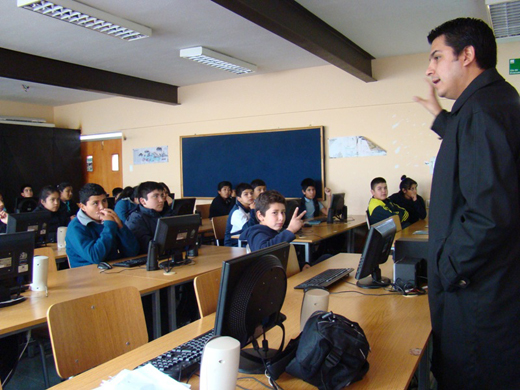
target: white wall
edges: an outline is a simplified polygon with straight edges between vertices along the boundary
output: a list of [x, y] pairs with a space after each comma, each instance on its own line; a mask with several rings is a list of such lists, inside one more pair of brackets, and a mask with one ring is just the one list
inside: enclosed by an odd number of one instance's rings
[[[404, 173], [419, 182], [419, 193], [428, 200], [431, 183], [430, 167], [424, 164], [437, 154], [440, 143], [437, 137], [429, 128], [433, 117], [411, 99], [413, 95], [426, 95], [427, 87], [423, 80], [427, 62], [427, 53], [416, 55], [387, 58], [373, 61], [374, 76], [379, 82], [365, 83], [332, 66], [327, 66], [239, 78], [234, 80], [201, 84], [178, 89], [181, 105], [173, 106], [122, 98], [114, 98], [54, 108], [55, 121], [58, 127], [81, 128], [84, 135], [122, 130], [126, 138], [123, 144], [123, 171], [124, 185], [135, 185], [144, 180], [165, 181], [177, 195], [181, 192], [179, 137], [185, 135], [235, 132], [239, 131], [302, 127], [324, 125], [326, 138], [360, 135], [365, 136], [387, 150], [387, 156], [333, 159], [326, 158], [326, 184], [337, 192], [346, 192], [350, 213], [363, 214], [370, 196], [369, 183], [374, 176], [382, 176], [387, 179], [390, 192], [397, 191], [400, 177]], [[169, 145], [170, 163], [133, 166], [132, 148]], [[499, 71], [519, 90], [520, 82], [517, 76], [508, 76], [508, 60], [518, 55], [519, 42], [500, 46]], [[452, 102], [445, 100], [441, 103], [449, 110]], [[226, 178], [224, 171], [221, 177], [215, 179], [215, 183]], [[284, 145], [272, 145], [282, 152]], [[244, 182], [254, 179], [245, 176]]]
[[15, 102], [5, 101], [0, 101], [0, 116], [13, 116], [20, 117], [41, 118], [46, 120], [47, 122], [52, 123], [54, 122], [54, 111], [53, 107], [49, 106], [38, 105]]

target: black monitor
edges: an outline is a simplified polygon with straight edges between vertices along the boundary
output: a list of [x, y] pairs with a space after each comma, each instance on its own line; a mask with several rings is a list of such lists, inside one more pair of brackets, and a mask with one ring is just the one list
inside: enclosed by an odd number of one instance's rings
[[115, 197], [111, 197], [107, 196], [107, 204], [108, 208], [113, 210], [115, 206]]
[[35, 210], [39, 203], [39, 199], [34, 197], [19, 197], [15, 199], [15, 208], [14, 206], [15, 213], [24, 213], [31, 212]]
[[182, 198], [180, 199], [176, 199], [174, 200], [173, 211], [173, 215], [184, 215], [193, 214], [195, 206], [196, 198]]
[[[395, 241], [394, 248], [395, 248], [394, 255], [394, 283], [401, 285], [411, 284], [415, 287], [422, 287], [427, 284], [427, 262], [429, 254], [429, 248], [428, 239], [421, 237], [404, 237]], [[413, 276], [413, 278], [408, 277], [405, 281], [403, 276]], [[401, 272], [404, 270], [408, 270], [411, 272]]]
[[5, 234], [0, 236], [0, 307], [7, 304], [14, 298], [19, 298], [10, 303], [18, 303], [24, 300], [19, 295], [23, 288], [31, 283], [35, 240], [33, 231]]
[[198, 230], [200, 226], [200, 215], [195, 214], [167, 217], [158, 219], [154, 238], [154, 242], [157, 247], [158, 258], [168, 258], [172, 260], [167, 264], [162, 265], [161, 267], [185, 264], [187, 259], [183, 259], [183, 252], [195, 248], [197, 243], [198, 234]]
[[51, 218], [51, 212], [45, 210], [43, 211], [38, 211], [29, 213], [9, 214], [6, 230], [6, 233], [11, 233], [31, 231], [35, 231], [35, 242], [36, 246], [43, 246], [48, 242], [47, 235], [48, 224]]
[[[285, 299], [287, 287], [287, 280], [285, 271], [287, 266], [290, 244], [286, 243], [276, 245], [250, 253], [223, 263], [215, 323], [215, 336], [229, 336], [238, 340], [242, 348], [252, 342], [256, 343], [256, 338], [271, 328], [281, 323], [285, 317], [280, 311]], [[241, 351], [240, 372], [258, 373], [264, 371], [264, 365], [256, 350]], [[264, 360], [270, 360], [278, 351], [268, 350], [267, 345], [266, 348], [261, 348], [259, 352]]]
[[[289, 225], [294, 213], [295, 209], [300, 206], [300, 199], [290, 199], [286, 200], [286, 218], [282, 229], [286, 229]], [[298, 213], [300, 213], [305, 210], [299, 210]]]
[[378, 223], [372, 225], [369, 231], [357, 270], [356, 277], [358, 287], [374, 289], [387, 286], [391, 283], [389, 279], [381, 276], [381, 272], [379, 265], [385, 263], [390, 255], [396, 231], [396, 225], [392, 218], [388, 218]]
[[345, 205], [345, 193], [337, 193], [332, 195], [328, 212], [327, 219], [327, 223], [333, 223], [334, 221], [343, 222], [347, 220], [347, 208]]

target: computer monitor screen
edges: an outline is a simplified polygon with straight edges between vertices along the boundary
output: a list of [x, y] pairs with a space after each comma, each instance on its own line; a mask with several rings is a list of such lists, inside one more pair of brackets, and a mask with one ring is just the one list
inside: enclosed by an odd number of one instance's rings
[[174, 202], [173, 211], [173, 215], [184, 215], [193, 214], [195, 206], [196, 198], [183, 198], [181, 199], [175, 199]]
[[107, 197], [107, 202], [108, 208], [113, 209], [114, 209], [116, 201], [115, 203], [115, 197]]
[[347, 219], [347, 208], [345, 205], [345, 193], [337, 193], [332, 195], [330, 205], [327, 218], [327, 223], [332, 223], [335, 221], [342, 222]]
[[372, 225], [369, 231], [357, 270], [356, 274], [357, 284], [360, 287], [373, 289], [387, 286], [391, 283], [389, 279], [381, 276], [381, 272], [379, 265], [386, 262], [390, 254], [396, 231], [396, 227], [393, 220], [390, 218]]
[[46, 244], [47, 240], [47, 235], [48, 223], [51, 218], [51, 212], [47, 211], [35, 211], [37, 212], [14, 214], [9, 215], [6, 229], [6, 233], [11, 233], [31, 231], [35, 231], [35, 242], [36, 246], [41, 246]]
[[34, 209], [38, 206], [39, 202], [38, 198], [33, 197], [27, 198], [23, 197], [19, 197], [15, 199], [15, 208], [14, 206], [15, 213], [25, 213], [34, 211]]
[[0, 236], [0, 304], [11, 299], [14, 294], [18, 295], [23, 287], [31, 283], [32, 275], [32, 262], [34, 254], [35, 233], [32, 231], [18, 233], [6, 234]]
[[182, 253], [188, 249], [192, 249], [197, 245], [198, 231], [201, 219], [199, 214], [190, 214], [180, 216], [166, 217], [158, 219], [154, 239], [154, 241], [157, 246], [159, 258], [171, 258], [174, 263], [184, 263]]
[[[232, 337], [238, 340], [243, 348], [269, 329], [279, 324], [285, 316], [280, 312], [285, 298], [287, 287], [287, 280], [285, 271], [287, 266], [290, 244], [282, 243], [229, 260], [223, 263], [215, 323], [215, 335]], [[256, 352], [242, 351], [240, 367], [243, 372], [250, 372], [263, 371], [263, 365]], [[275, 351], [271, 350], [270, 352], [265, 351], [264, 359], [270, 359]]]
[[[286, 219], [283, 226], [283, 229], [286, 229], [288, 227], [291, 220], [293, 216], [295, 209], [300, 206], [300, 199], [290, 199], [286, 200]], [[300, 213], [304, 210], [299, 210], [298, 213]]]

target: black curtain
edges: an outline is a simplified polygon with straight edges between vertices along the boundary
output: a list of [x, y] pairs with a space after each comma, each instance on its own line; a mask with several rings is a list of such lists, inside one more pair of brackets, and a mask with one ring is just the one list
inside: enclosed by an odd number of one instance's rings
[[68, 181], [72, 183], [74, 190], [74, 201], [78, 201], [77, 193], [83, 183], [81, 161], [80, 131], [76, 130], [18, 125], [0, 124], [0, 191], [3, 195], [7, 210], [12, 213], [15, 199], [20, 196], [20, 186], [26, 183], [31, 184], [34, 192], [34, 196], [38, 196], [40, 189], [46, 185], [57, 185], [61, 182]]

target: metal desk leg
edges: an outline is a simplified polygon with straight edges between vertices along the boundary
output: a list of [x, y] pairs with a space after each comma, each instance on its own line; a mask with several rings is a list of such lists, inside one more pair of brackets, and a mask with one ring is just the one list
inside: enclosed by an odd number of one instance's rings
[[170, 332], [177, 329], [176, 309], [176, 298], [175, 285], [172, 286], [170, 286], [166, 289], [167, 295], [168, 318], [169, 332], [170, 330]]
[[[158, 339], [161, 335], [161, 322], [160, 299], [160, 290], [155, 291], [150, 293], [152, 301], [152, 306], [153, 328], [153, 339]], [[147, 295], [149, 294], [144, 294]]]

